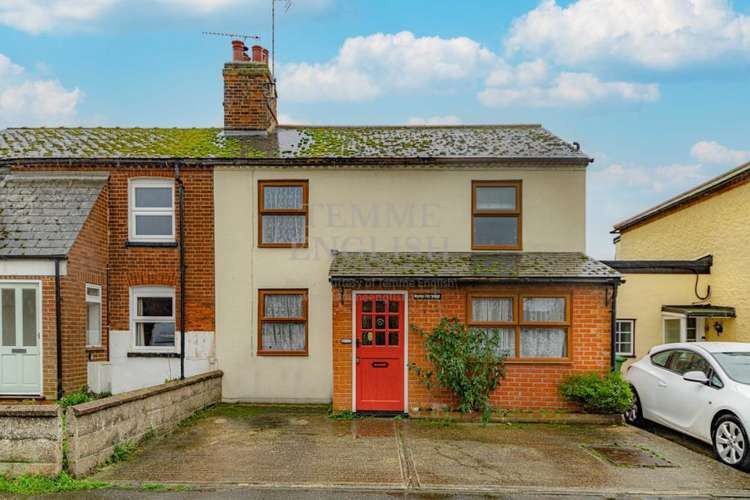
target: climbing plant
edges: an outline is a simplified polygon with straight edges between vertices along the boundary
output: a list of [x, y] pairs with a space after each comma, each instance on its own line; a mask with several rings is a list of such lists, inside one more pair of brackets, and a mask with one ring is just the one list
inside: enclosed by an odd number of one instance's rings
[[427, 387], [431, 388], [435, 382], [455, 395], [459, 402], [458, 410], [463, 413], [481, 411], [485, 420], [491, 415], [490, 395], [505, 374], [504, 357], [500, 353], [498, 336], [476, 328], [468, 328], [456, 318], [443, 318], [435, 328], [427, 332], [414, 325], [410, 328], [424, 338], [427, 357], [431, 367], [422, 367], [412, 362], [410, 367]]

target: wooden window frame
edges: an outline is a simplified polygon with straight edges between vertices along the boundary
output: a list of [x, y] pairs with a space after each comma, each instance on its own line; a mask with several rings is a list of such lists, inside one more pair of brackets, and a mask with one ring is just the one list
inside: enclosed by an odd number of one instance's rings
[[[522, 250], [523, 233], [522, 226], [522, 180], [473, 180], [471, 188], [471, 223], [470, 227], [471, 243], [472, 250]], [[515, 218], [517, 221], [518, 235], [518, 242], [514, 245], [479, 245], [475, 243], [475, 219], [481, 217], [496, 217]], [[516, 207], [512, 210], [481, 210], [477, 209], [477, 203], [476, 190], [481, 187], [513, 187], [516, 191]]]
[[621, 356], [629, 358], [635, 358], [635, 343], [636, 323], [636, 319], [632, 318], [616, 318], [615, 335], [615, 345], [617, 345], [618, 336], [617, 327], [617, 323], [623, 322], [627, 322], [631, 323], [631, 347], [632, 349], [630, 353], [624, 353], [616, 351], [615, 354]]
[[[308, 248], [309, 240], [309, 184], [308, 180], [258, 180], [258, 248]], [[305, 238], [303, 243], [263, 243], [263, 215], [298, 216], [303, 215], [305, 219]], [[302, 208], [298, 209], [266, 209], [264, 205], [264, 187], [302, 187]]]
[[[308, 334], [309, 328], [308, 301], [308, 289], [258, 289], [258, 318], [257, 341], [257, 354], [260, 356], [308, 356], [309, 352], [309, 338]], [[303, 323], [305, 327], [305, 350], [293, 351], [267, 350], [263, 348], [263, 322], [292, 323]], [[265, 297], [269, 295], [302, 295], [302, 308], [303, 316], [296, 318], [265, 318]]]
[[[506, 358], [506, 363], [521, 364], [555, 364], [572, 362], [572, 329], [571, 306], [571, 295], [563, 293], [514, 293], [486, 291], [473, 291], [466, 294], [466, 323], [469, 327], [480, 328], [515, 328], [515, 356]], [[520, 357], [520, 347], [521, 329], [525, 327], [534, 328], [562, 328], [566, 330], [567, 357], [557, 358], [540, 358]], [[565, 300], [565, 321], [556, 322], [527, 321], [523, 319], [523, 311], [522, 302], [524, 298], [561, 298]], [[472, 317], [472, 302], [473, 298], [512, 298], [513, 322], [498, 322], [474, 321]]]

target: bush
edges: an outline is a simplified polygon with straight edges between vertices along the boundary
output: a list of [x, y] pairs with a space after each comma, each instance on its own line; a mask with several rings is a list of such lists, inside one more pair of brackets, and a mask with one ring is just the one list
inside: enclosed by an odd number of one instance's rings
[[73, 392], [67, 394], [57, 402], [65, 408], [110, 396], [110, 393], [96, 393], [89, 391], [87, 387], [84, 386]]
[[425, 339], [425, 346], [428, 359], [435, 371], [420, 367], [412, 362], [411, 367], [429, 389], [433, 384], [433, 374], [441, 386], [454, 394], [459, 401], [458, 410], [463, 413], [474, 411], [481, 411], [486, 421], [492, 410], [489, 400], [490, 393], [498, 386], [500, 379], [504, 374], [504, 357], [498, 353], [499, 349], [498, 339], [479, 329], [468, 329], [456, 318], [443, 318], [431, 333], [427, 333], [415, 326], [411, 328]]
[[562, 382], [560, 389], [562, 396], [568, 401], [578, 404], [587, 412], [605, 414], [618, 414], [623, 413], [632, 405], [633, 395], [630, 386], [619, 372], [611, 372], [603, 377], [595, 373], [591, 373], [569, 376]]

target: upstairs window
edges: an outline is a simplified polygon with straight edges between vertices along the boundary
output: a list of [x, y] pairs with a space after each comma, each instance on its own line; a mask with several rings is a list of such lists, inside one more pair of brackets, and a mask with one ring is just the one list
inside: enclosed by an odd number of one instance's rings
[[522, 249], [521, 240], [521, 181], [472, 181], [472, 249], [479, 250], [518, 250]]
[[175, 314], [175, 295], [174, 288], [168, 287], [137, 287], [131, 289], [131, 327], [134, 335], [133, 344], [134, 350], [172, 351], [176, 350], [175, 333], [176, 329]]
[[166, 178], [150, 178], [148, 179], [131, 179], [129, 193], [129, 240], [136, 242], [147, 242], [162, 243], [175, 242], [174, 203], [174, 180]]
[[85, 289], [86, 317], [86, 347], [102, 347], [102, 341], [101, 328], [102, 322], [102, 311], [101, 307], [102, 303], [102, 287], [98, 285], [86, 284]]
[[259, 203], [259, 247], [278, 248], [308, 247], [308, 181], [302, 181], [259, 181], [259, 191], [258, 195]]

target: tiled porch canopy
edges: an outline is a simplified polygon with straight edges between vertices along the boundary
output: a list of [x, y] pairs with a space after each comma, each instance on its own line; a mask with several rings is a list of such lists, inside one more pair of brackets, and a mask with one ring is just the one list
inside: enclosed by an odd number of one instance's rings
[[440, 279], [461, 282], [525, 283], [532, 282], [580, 282], [585, 283], [620, 282], [619, 272], [579, 252], [506, 252], [502, 253], [452, 252], [334, 252], [329, 274], [331, 282], [338, 285], [358, 279], [376, 279], [382, 281], [412, 279]]

